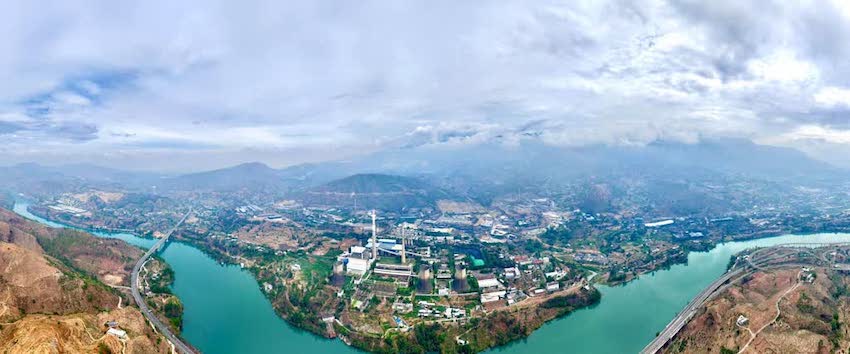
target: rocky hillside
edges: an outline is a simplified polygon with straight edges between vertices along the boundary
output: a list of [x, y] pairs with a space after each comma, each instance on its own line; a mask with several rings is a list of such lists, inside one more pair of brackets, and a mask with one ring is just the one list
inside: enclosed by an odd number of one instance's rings
[[8, 210], [0, 209], [0, 241], [12, 243], [34, 251], [42, 252], [61, 261], [66, 265], [110, 285], [129, 285], [129, 276], [134, 263], [143, 253], [141, 249], [130, 245], [121, 240], [99, 238], [87, 233], [69, 229], [51, 228], [27, 220]]
[[[102, 240], [81, 232], [71, 232], [47, 228], [16, 216], [4, 209], [0, 214], [0, 353], [90, 353], [94, 352], [155, 353], [169, 353], [171, 348], [159, 335], [152, 331], [139, 311], [127, 306], [129, 298], [104, 283], [100, 279], [121, 283], [129, 277], [125, 267], [140, 255], [141, 251], [118, 240]], [[122, 340], [107, 333], [106, 321], [117, 321], [128, 337]]]
[[[800, 268], [759, 272], [744, 279], [741, 284], [733, 286], [708, 303], [664, 349], [664, 353], [737, 353], [746, 345], [746, 353], [837, 353], [850, 346], [847, 330], [847, 322], [850, 315], [850, 298], [848, 294], [848, 278], [833, 269], [815, 269], [813, 282], [798, 282]], [[736, 323], [740, 315], [747, 316], [747, 324], [740, 325]]]

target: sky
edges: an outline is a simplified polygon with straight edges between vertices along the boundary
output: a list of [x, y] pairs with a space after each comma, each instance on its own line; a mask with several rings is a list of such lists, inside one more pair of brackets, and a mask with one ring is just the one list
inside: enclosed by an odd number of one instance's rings
[[432, 144], [476, 144], [498, 136], [518, 139], [530, 135], [556, 146], [580, 146], [590, 144], [641, 145], [660, 139], [695, 143], [708, 137], [748, 138], [758, 143], [797, 148], [823, 160], [850, 168], [850, 56], [850, 4], [846, 1], [404, 1], [149, 1], [133, 3], [109, 1], [0, 1], [0, 165], [28, 161], [53, 164], [85, 162], [130, 169], [192, 171], [257, 160], [279, 167], [306, 162], [343, 159], [386, 149]]

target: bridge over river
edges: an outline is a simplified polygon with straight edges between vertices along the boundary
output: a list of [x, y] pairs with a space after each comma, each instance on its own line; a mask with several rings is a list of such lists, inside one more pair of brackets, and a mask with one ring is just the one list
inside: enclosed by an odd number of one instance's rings
[[140, 289], [142, 286], [139, 280], [139, 274], [141, 269], [151, 256], [162, 249], [174, 231], [178, 229], [192, 212], [191, 208], [175, 226], [166, 233], [158, 242], [148, 249], [135, 265], [131, 277], [131, 292], [134, 299], [143, 314], [150, 322], [174, 347], [178, 352], [186, 354], [193, 354], [197, 352], [191, 347], [183, 342], [178, 336], [174, 335], [168, 326], [161, 322], [157, 316], [151, 310], [141, 294]]

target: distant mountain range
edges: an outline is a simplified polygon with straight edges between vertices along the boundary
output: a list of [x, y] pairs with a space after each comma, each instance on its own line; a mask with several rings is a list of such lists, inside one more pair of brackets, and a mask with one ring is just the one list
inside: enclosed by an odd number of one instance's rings
[[264, 190], [270, 193], [280, 193], [287, 190], [283, 173], [262, 163], [252, 162], [226, 168], [197, 173], [187, 174], [175, 177], [161, 179], [156, 185], [164, 191], [175, 190], [215, 191], [226, 192], [240, 190]]
[[0, 184], [11, 190], [46, 192], [88, 187], [120, 187], [164, 194], [186, 192], [212, 192], [257, 195], [270, 200], [282, 198], [300, 198], [312, 204], [353, 204], [352, 192], [363, 206], [369, 203], [391, 206], [396, 204], [370, 200], [368, 195], [396, 195], [411, 207], [430, 205], [437, 198], [471, 198], [484, 203], [506, 193], [524, 192], [545, 193], [587, 183], [605, 183], [615, 189], [624, 183], [718, 181], [754, 179], [772, 183], [802, 185], [830, 185], [837, 181], [849, 181], [847, 171], [810, 158], [797, 150], [755, 144], [747, 140], [731, 139], [706, 140], [694, 144], [660, 141], [644, 146], [606, 146], [562, 147], [547, 145], [533, 138], [514, 144], [506, 144], [498, 141], [466, 146], [427, 145], [389, 150], [346, 161], [307, 164], [277, 169], [255, 162], [211, 171], [174, 176], [123, 171], [88, 165], [71, 165], [52, 167], [30, 164], [0, 167]]
[[827, 185], [848, 179], [849, 172], [810, 158], [794, 149], [758, 145], [745, 140], [706, 140], [696, 144], [658, 142], [643, 146], [619, 147], [606, 146], [562, 147], [550, 146], [532, 140], [518, 145], [494, 143], [452, 148], [439, 146], [387, 151], [354, 160], [288, 168], [280, 171], [294, 181], [303, 181], [308, 185], [358, 173], [380, 173], [422, 178], [450, 195], [467, 197], [486, 203], [493, 198], [506, 193], [527, 192], [543, 194], [588, 183], [610, 183], [616, 186], [628, 182], [697, 181], [762, 180], [766, 182], [799, 185]]
[[307, 205], [370, 209], [393, 210], [403, 210], [411, 208], [421, 208], [434, 207], [437, 200], [453, 198], [447, 192], [435, 187], [424, 181], [414, 178], [393, 175], [377, 174], [358, 174], [340, 179], [297, 193], [295, 197]]

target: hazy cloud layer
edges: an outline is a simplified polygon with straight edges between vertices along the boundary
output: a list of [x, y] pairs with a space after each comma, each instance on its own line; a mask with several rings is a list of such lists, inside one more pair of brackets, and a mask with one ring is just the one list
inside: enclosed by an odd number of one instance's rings
[[28, 160], [49, 162], [92, 161], [124, 167], [176, 169], [198, 169], [260, 159], [275, 165], [338, 158], [387, 148], [433, 144], [468, 144], [499, 137], [508, 143], [532, 136], [556, 145], [613, 144], [643, 144], [656, 139], [695, 141], [706, 136], [747, 137], [763, 143], [795, 146], [827, 160], [849, 163], [836, 154], [850, 149], [850, 4], [834, 1], [635, 1], [328, 2], [148, 1], [133, 5], [119, 2], [4, 2], [0, 7], [0, 149], [5, 163]]

